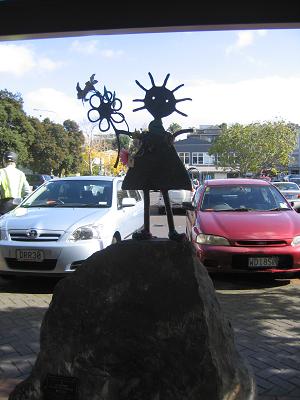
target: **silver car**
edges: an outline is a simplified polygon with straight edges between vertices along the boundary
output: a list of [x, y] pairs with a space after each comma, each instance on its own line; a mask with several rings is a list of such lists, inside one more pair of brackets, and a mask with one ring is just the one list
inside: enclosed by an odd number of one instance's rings
[[74, 271], [89, 256], [115, 242], [130, 238], [132, 233], [142, 228], [144, 220], [144, 204], [142, 192], [135, 190], [121, 190], [123, 177], [91, 176], [54, 179], [45, 183], [29, 196], [16, 208], [0, 218], [0, 246], [2, 257], [0, 257], [0, 276], [5, 277], [32, 275], [55, 276], [65, 275]]
[[293, 208], [298, 212], [300, 211], [300, 188], [297, 183], [293, 182], [287, 182], [284, 181], [280, 182], [272, 182], [273, 185], [276, 186], [288, 201], [288, 202], [292, 204]]
[[[191, 201], [193, 195], [193, 191], [183, 190], [184, 189], [180, 189], [178, 190], [169, 190], [168, 192], [171, 206], [173, 210], [176, 209], [184, 209], [183, 204], [183, 202], [187, 202]], [[163, 215], [166, 211], [165, 210], [165, 205], [162, 193], [160, 191], [157, 201], [156, 206], [157, 204], [159, 214]]]

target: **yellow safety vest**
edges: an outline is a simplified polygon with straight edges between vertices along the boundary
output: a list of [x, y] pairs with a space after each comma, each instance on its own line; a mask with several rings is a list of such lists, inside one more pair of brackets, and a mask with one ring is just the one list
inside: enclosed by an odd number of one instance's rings
[[[0, 180], [1, 178], [0, 187], [1, 199], [9, 198], [13, 198], [10, 183], [8, 178], [7, 171], [3, 168], [4, 169], [0, 169]], [[22, 193], [22, 189], [24, 182], [24, 176], [23, 174], [19, 174], [18, 191], [18, 197], [21, 197]]]

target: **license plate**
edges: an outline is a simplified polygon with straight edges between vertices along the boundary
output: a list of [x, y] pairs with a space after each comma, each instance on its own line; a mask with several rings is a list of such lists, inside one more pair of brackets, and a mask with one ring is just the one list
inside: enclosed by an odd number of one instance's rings
[[256, 268], [256, 267], [260, 268], [264, 268], [277, 267], [278, 265], [278, 258], [276, 257], [250, 257], [248, 260], [248, 267], [252, 268]]
[[18, 261], [28, 261], [41, 262], [44, 260], [44, 256], [42, 251], [40, 250], [19, 249], [18, 249], [16, 252], [16, 257]]

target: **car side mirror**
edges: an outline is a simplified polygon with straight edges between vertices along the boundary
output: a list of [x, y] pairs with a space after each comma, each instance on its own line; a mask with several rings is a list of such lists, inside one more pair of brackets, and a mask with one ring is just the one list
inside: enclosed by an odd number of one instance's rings
[[184, 207], [186, 210], [195, 211], [195, 208], [191, 201], [186, 201], [182, 202], [183, 209]]
[[135, 206], [137, 202], [136, 199], [135, 199], [131, 197], [127, 198], [123, 198], [122, 201], [122, 207], [130, 207]]

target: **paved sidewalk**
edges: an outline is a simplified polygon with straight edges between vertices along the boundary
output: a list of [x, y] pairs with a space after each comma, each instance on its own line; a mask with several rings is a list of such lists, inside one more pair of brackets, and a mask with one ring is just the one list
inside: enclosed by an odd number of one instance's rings
[[30, 372], [35, 361], [39, 348], [39, 335], [41, 322], [51, 300], [54, 284], [40, 279], [35, 279], [31, 282], [27, 280], [16, 282], [6, 282], [0, 279], [0, 400], [7, 400], [9, 394], [18, 382], [26, 378]]
[[[276, 284], [251, 282], [248, 285], [244, 282], [214, 279], [214, 283], [219, 300], [224, 311], [233, 325], [237, 347], [243, 356], [248, 360], [254, 371], [258, 388], [258, 400], [293, 400], [300, 399], [300, 280], [293, 280], [289, 284], [277, 282]], [[0, 279], [0, 400], [7, 400], [9, 394], [17, 383], [25, 378], [30, 372], [39, 350], [39, 335], [41, 322], [51, 300], [54, 287], [54, 283], [40, 279], [6, 283]]]
[[215, 286], [219, 300], [224, 311], [233, 325], [236, 343], [238, 350], [248, 361], [255, 373], [259, 400], [300, 400], [300, 280], [296, 279], [291, 281], [283, 281], [275, 283], [267, 282], [259, 284], [257, 280], [247, 285], [241, 283], [240, 286], [220, 281], [215, 281]]

